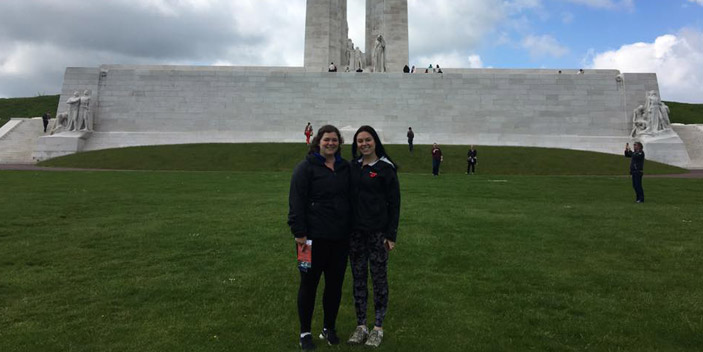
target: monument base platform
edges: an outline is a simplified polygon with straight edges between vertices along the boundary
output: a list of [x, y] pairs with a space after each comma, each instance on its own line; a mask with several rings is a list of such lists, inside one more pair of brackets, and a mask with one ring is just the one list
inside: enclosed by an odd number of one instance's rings
[[679, 136], [675, 132], [671, 131], [672, 132], [663, 135], [654, 137], [646, 136], [640, 138], [644, 148], [646, 159], [660, 162], [685, 168], [689, 167], [691, 161], [685, 145]]
[[65, 155], [74, 154], [83, 150], [87, 140], [88, 140], [93, 133], [89, 131], [73, 131], [71, 132], [63, 132], [58, 134], [47, 136], [43, 136], [37, 139], [37, 143], [34, 151], [32, 155], [33, 160], [37, 161], [41, 161]]

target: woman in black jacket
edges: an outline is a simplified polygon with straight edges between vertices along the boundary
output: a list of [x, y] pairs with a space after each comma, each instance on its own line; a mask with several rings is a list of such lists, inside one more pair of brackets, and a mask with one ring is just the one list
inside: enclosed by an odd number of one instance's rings
[[[325, 125], [319, 129], [310, 145], [309, 152], [305, 159], [297, 165], [292, 176], [289, 197], [289, 208], [288, 223], [298, 246], [304, 246], [303, 250], [311, 250], [311, 267], [305, 271], [301, 270], [301, 280], [298, 293], [298, 311], [300, 322], [300, 344], [303, 350], [314, 349], [311, 332], [311, 324], [317, 287], [322, 274], [326, 275], [323, 297], [324, 327], [320, 338], [326, 339], [330, 345], [339, 343], [335, 328], [336, 319], [341, 299], [342, 288], [347, 262], [351, 214], [351, 207], [349, 195], [350, 179], [350, 170], [349, 163], [340, 157], [340, 147], [343, 142], [340, 132], [335, 126]], [[308, 240], [312, 241], [311, 248], [306, 244]]]
[[[352, 204], [354, 211], [354, 222], [350, 245], [350, 259], [354, 281], [353, 290], [358, 326], [348, 341], [351, 345], [364, 343], [368, 346], [379, 347], [383, 337], [383, 323], [388, 303], [388, 292], [387, 269], [388, 254], [395, 246], [400, 210], [400, 194], [396, 166], [388, 156], [375, 130], [369, 126], [361, 126], [355, 134], [352, 149], [353, 158], [351, 175], [352, 183]], [[366, 314], [368, 292], [366, 287], [369, 268], [371, 273], [373, 284], [375, 315], [374, 329], [369, 332], [367, 327]]]

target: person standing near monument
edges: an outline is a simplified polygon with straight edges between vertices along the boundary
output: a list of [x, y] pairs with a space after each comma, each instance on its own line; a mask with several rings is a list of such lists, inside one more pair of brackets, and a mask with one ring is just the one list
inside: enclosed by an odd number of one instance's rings
[[467, 154], [467, 175], [469, 175], [472, 173], [476, 174], [475, 173], [475, 167], [477, 163], [477, 152], [472, 144]]
[[630, 150], [629, 143], [626, 144], [624, 155], [628, 158], [631, 158], [630, 167], [630, 171], [633, 187], [636, 194], [636, 203], [644, 203], [644, 194], [642, 185], [643, 171], [643, 167], [645, 159], [645, 155], [643, 150], [643, 146], [641, 142], [634, 142], [634, 151]]
[[338, 129], [331, 125], [325, 125], [319, 129], [309, 148], [306, 158], [295, 167], [290, 183], [288, 223], [299, 251], [310, 251], [310, 267], [301, 269], [297, 303], [300, 326], [300, 345], [303, 350], [315, 349], [311, 332], [311, 327], [317, 289], [321, 276], [325, 275], [325, 285], [323, 293], [324, 328], [320, 336], [331, 345], [339, 344], [339, 339], [336, 333], [336, 321], [342, 294], [342, 286], [347, 264], [352, 210], [350, 202], [350, 164], [341, 157], [341, 147], [343, 140]]
[[433, 170], [432, 172], [434, 176], [438, 176], [439, 175], [439, 171], [440, 165], [443, 160], [443, 156], [441, 150], [438, 145], [437, 143], [434, 143], [431, 151], [433, 163]]
[[46, 133], [49, 122], [49, 121], [51, 118], [51, 116], [49, 112], [48, 111], [44, 114], [42, 115], [43, 129], [44, 133]]
[[310, 143], [310, 139], [313, 134], [313, 127], [312, 127], [310, 122], [308, 122], [306, 127], [305, 128], [304, 133], [306, 137], [306, 144], [309, 145]]
[[412, 127], [409, 127], [408, 130], [407, 134], [409, 149], [409, 150], [412, 154], [413, 150], [414, 146], [413, 147], [414, 133], [412, 130]]
[[[354, 224], [350, 244], [350, 262], [354, 280], [353, 293], [357, 319], [357, 327], [347, 342], [351, 344], [363, 344], [370, 347], [378, 347], [381, 343], [384, 335], [383, 324], [388, 305], [389, 295], [387, 272], [389, 253], [395, 247], [400, 210], [400, 191], [396, 165], [388, 156], [376, 131], [370, 126], [362, 126], [356, 132], [352, 146], [351, 187], [352, 201], [354, 212]], [[368, 299], [368, 274], [370, 270], [372, 280], [375, 316], [374, 329], [368, 331], [366, 315]]]

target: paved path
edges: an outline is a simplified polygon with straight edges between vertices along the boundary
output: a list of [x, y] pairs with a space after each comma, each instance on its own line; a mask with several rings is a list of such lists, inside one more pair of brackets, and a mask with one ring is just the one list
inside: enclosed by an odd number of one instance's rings
[[[43, 167], [32, 164], [0, 164], [0, 170], [41, 171], [123, 171], [125, 170], [105, 169], [94, 169], [74, 168], [52, 167]], [[645, 173], [645, 177], [650, 178], [650, 177], [659, 178], [695, 178], [693, 179], [703, 178], [703, 170], [690, 170], [689, 173], [681, 174], [673, 174], [651, 175]]]

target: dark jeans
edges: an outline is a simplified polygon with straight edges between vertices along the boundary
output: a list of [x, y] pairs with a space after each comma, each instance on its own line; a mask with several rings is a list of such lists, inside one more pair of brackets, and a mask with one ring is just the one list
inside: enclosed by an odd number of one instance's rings
[[320, 239], [312, 240], [312, 267], [306, 272], [301, 272], [301, 280], [298, 295], [298, 310], [301, 333], [310, 332], [316, 294], [318, 284], [323, 273], [325, 277], [325, 284], [323, 295], [324, 327], [330, 329], [335, 329], [336, 319], [341, 301], [342, 289], [346, 268], [349, 249], [349, 240], [336, 241]]
[[643, 173], [639, 172], [634, 172], [636, 173], [632, 173], [632, 184], [636, 194], [636, 200], [639, 201], [644, 201], [644, 194], [642, 184]]
[[470, 163], [469, 161], [467, 168], [467, 173], [473, 173], [471, 172], [475, 173], [475, 165], [477, 164], [473, 163]]
[[414, 140], [410, 139], [408, 140], [409, 150], [411, 153], [413, 150], [413, 141]]
[[437, 176], [439, 173], [439, 169], [441, 161], [436, 159], [433, 159], [433, 172], [432, 170], [433, 175]]
[[375, 312], [375, 326], [382, 327], [388, 304], [389, 291], [388, 287], [387, 272], [388, 253], [384, 245], [384, 235], [380, 232], [374, 233], [354, 232], [352, 236], [350, 248], [350, 260], [353, 277], [353, 293], [357, 319], [357, 325], [367, 325], [366, 315], [368, 300], [368, 272], [370, 271], [373, 284], [374, 304]]

